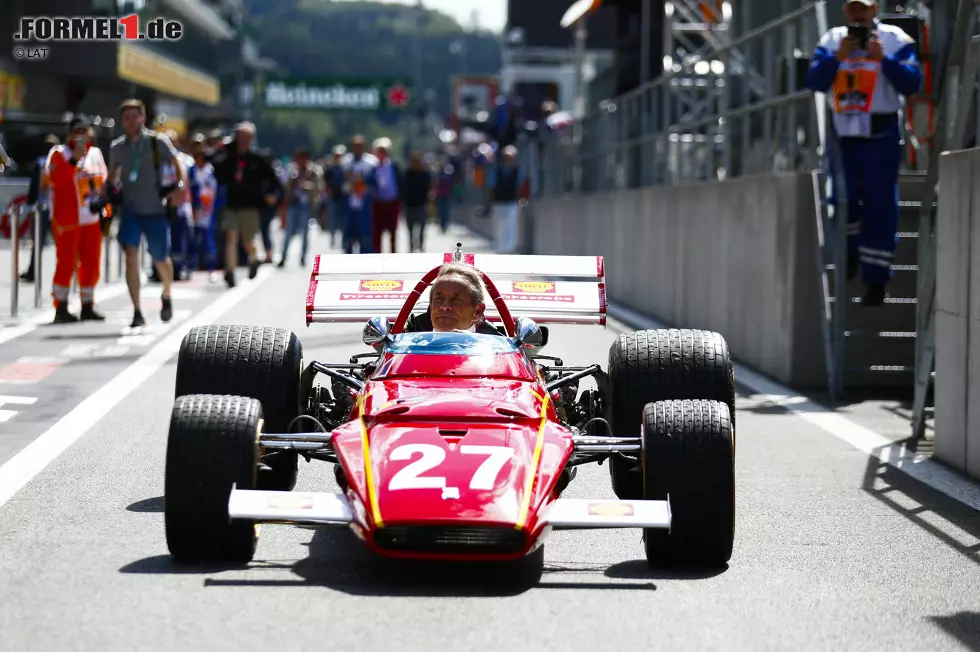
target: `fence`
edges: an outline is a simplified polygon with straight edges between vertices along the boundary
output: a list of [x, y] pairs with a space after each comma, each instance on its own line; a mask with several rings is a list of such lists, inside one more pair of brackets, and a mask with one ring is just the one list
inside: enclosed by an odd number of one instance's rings
[[[667, 74], [627, 94], [605, 102], [570, 128], [571, 133], [557, 134], [548, 139], [543, 164], [542, 198], [569, 192], [587, 193], [709, 180], [722, 180], [759, 173], [815, 168], [825, 120], [814, 123], [823, 112], [804, 85], [808, 59], [804, 58], [828, 27], [825, 3], [818, 1], [732, 40], [724, 30], [717, 33], [722, 46], [683, 61], [672, 62]], [[762, 70], [756, 70], [751, 61], [764, 61]]]

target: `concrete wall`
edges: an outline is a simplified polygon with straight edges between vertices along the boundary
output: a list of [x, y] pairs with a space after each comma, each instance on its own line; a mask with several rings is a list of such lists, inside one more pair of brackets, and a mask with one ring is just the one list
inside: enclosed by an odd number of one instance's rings
[[610, 299], [676, 327], [711, 329], [725, 336], [735, 358], [785, 383], [800, 387], [827, 387], [820, 318], [815, 212], [811, 179], [807, 173], [764, 174], [727, 181], [641, 189], [591, 195], [575, 195], [537, 200], [534, 205], [534, 254], [604, 255]]
[[976, 181], [980, 173], [980, 148], [960, 152], [944, 153], [940, 158], [939, 208], [937, 222], [937, 280], [935, 418], [936, 427], [935, 456], [945, 462], [972, 475], [980, 477], [980, 186]]

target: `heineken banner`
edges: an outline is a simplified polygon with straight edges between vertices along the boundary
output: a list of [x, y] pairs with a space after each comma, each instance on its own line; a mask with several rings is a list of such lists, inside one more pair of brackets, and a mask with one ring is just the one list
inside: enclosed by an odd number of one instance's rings
[[269, 109], [289, 109], [370, 112], [405, 109], [409, 104], [411, 95], [409, 86], [394, 79], [364, 79], [358, 80], [346, 79], [279, 77], [266, 80], [259, 95], [262, 105]]

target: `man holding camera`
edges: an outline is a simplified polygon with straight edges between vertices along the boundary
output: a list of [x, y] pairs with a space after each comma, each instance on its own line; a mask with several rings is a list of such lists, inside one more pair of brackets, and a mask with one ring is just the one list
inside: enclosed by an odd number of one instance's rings
[[[163, 285], [161, 300], [161, 320], [168, 323], [173, 314], [171, 295], [174, 268], [171, 258], [171, 207], [179, 206], [185, 198], [184, 172], [173, 144], [166, 136], [146, 129], [145, 105], [139, 100], [127, 100], [121, 106], [121, 120], [125, 135], [113, 141], [110, 151], [110, 177], [122, 193], [121, 201], [122, 217], [118, 230], [118, 239], [125, 251], [127, 284], [134, 309], [133, 328], [143, 327], [146, 323], [140, 308], [140, 273], [139, 248], [141, 238], [145, 237], [148, 251]], [[171, 167], [175, 178], [165, 186], [162, 181], [161, 169], [165, 166]]]
[[[100, 276], [103, 212], [110, 209], [101, 200], [102, 188], [109, 174], [101, 150], [93, 145], [93, 134], [90, 123], [85, 117], [76, 117], [69, 123], [69, 142], [52, 149], [44, 168], [51, 188], [52, 230], [56, 245], [56, 267], [53, 279], [52, 292], [56, 311], [53, 323], [60, 324], [91, 320], [101, 321], [105, 318], [94, 310], [94, 290]], [[76, 269], [82, 304], [80, 318], [68, 311], [69, 290]]]
[[848, 238], [847, 279], [856, 278], [860, 266], [867, 290], [862, 302], [866, 307], [884, 303], [894, 255], [898, 222], [898, 179], [902, 156], [902, 128], [900, 116], [904, 105], [903, 97], [917, 93], [924, 78], [916, 55], [914, 39], [897, 27], [882, 23], [877, 19], [878, 3], [874, 0], [845, 0], [843, 10], [849, 25], [832, 29], [818, 42], [808, 75], [808, 86], [816, 92], [827, 93], [841, 147], [841, 156], [848, 203]]

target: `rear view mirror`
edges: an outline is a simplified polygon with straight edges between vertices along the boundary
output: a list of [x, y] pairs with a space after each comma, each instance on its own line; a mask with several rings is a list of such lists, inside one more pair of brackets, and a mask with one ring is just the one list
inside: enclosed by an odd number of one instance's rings
[[365, 344], [379, 351], [390, 338], [390, 333], [392, 326], [390, 322], [386, 317], [380, 316], [375, 316], [368, 321], [363, 330], [362, 337]]
[[545, 330], [538, 326], [536, 322], [526, 317], [519, 317], [515, 322], [515, 335], [519, 344], [525, 348], [538, 349], [544, 346], [547, 341], [547, 335]]

